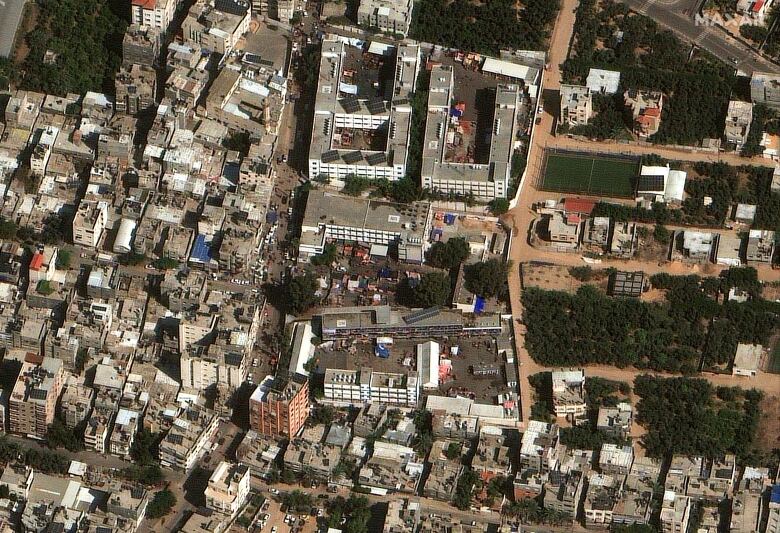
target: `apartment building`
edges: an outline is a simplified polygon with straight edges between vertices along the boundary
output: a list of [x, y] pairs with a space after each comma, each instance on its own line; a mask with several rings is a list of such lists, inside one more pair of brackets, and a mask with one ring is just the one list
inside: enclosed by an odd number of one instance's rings
[[118, 411], [114, 423], [109, 442], [110, 453], [119, 457], [126, 458], [130, 456], [130, 451], [139, 427], [140, 419], [140, 413], [136, 411], [122, 408]]
[[448, 155], [452, 150], [456, 126], [451, 119], [450, 105], [454, 98], [455, 76], [451, 66], [434, 66], [431, 72], [422, 158], [421, 178], [423, 187], [445, 193], [474, 196], [487, 201], [497, 198], [505, 198], [509, 187], [512, 154], [514, 149], [514, 140], [517, 129], [517, 116], [522, 94], [520, 86], [513, 84], [502, 84], [497, 87], [494, 108], [493, 127], [491, 131], [489, 156], [487, 161], [462, 160], [460, 156], [453, 158]]
[[736, 150], [740, 150], [746, 141], [752, 121], [753, 115], [753, 103], [733, 100], [729, 101], [725, 123], [724, 135], [727, 143], [731, 145]]
[[411, 23], [414, 4], [414, 0], [361, 0], [358, 9], [358, 23], [363, 26], [377, 28], [384, 32], [395, 34], [400, 34], [405, 38], [407, 34], [409, 24]]
[[255, 390], [249, 399], [250, 427], [259, 433], [264, 435], [285, 436], [291, 438], [296, 435], [305, 423], [309, 412], [309, 393], [308, 380], [301, 376], [296, 374], [288, 378], [267, 376]]
[[153, 67], [156, 63], [160, 52], [161, 40], [161, 31], [157, 28], [148, 26], [130, 25], [125, 33], [123, 40], [122, 51], [123, 63], [130, 65], [135, 64]]
[[754, 104], [762, 104], [776, 109], [780, 109], [780, 75], [774, 73], [762, 72], [754, 72], [752, 76], [750, 85], [751, 91], [751, 99]]
[[246, 0], [224, 0], [220, 1], [208, 0], [198, 0], [190, 9], [182, 25], [182, 30], [185, 40], [185, 44], [193, 43], [204, 49], [226, 56], [231, 52], [242, 36], [249, 31], [249, 25], [251, 18], [251, 4]]
[[159, 460], [163, 466], [177, 468], [188, 472], [205, 452], [206, 445], [214, 435], [219, 427], [220, 419], [214, 412], [197, 405], [189, 405], [173, 421], [171, 428], [159, 446]]
[[563, 417], [572, 416], [575, 420], [585, 416], [587, 407], [586, 401], [585, 380], [584, 370], [580, 369], [576, 370], [564, 370], [552, 372], [552, 388], [553, 404], [556, 416]]
[[151, 109], [155, 106], [157, 87], [157, 75], [155, 69], [149, 66], [138, 64], [133, 64], [121, 67], [115, 76], [115, 104], [117, 112], [132, 115], [137, 115]]
[[560, 88], [560, 123], [572, 126], [583, 125], [588, 123], [593, 113], [593, 108], [592, 95], [590, 89], [585, 86], [581, 86], [562, 84]]
[[102, 201], [82, 200], [79, 205], [73, 220], [72, 225], [73, 240], [74, 244], [90, 248], [96, 248], [98, 245], [108, 222], [108, 205]]
[[64, 380], [63, 362], [57, 359], [28, 354], [22, 366], [9, 398], [9, 432], [16, 433], [39, 439], [44, 439], [48, 426], [54, 421], [55, 411]]
[[158, 29], [163, 33], [167, 32], [168, 27], [174, 16], [180, 4], [181, 0], [131, 0], [131, 24], [147, 26]]
[[67, 427], [72, 429], [88, 419], [91, 412], [95, 394], [93, 388], [85, 386], [83, 383], [78, 381], [75, 376], [69, 376], [60, 402], [60, 414]]
[[338, 405], [348, 405], [375, 402], [414, 407], [419, 403], [419, 384], [417, 376], [397, 373], [375, 372], [369, 367], [363, 367], [359, 370], [327, 369], [325, 373], [324, 384], [325, 400]]
[[218, 465], [209, 479], [207, 487], [205, 491], [206, 507], [217, 513], [223, 514], [233, 518], [244, 505], [249, 497], [250, 485], [250, 475], [249, 468], [242, 464], [232, 464], [222, 460]]
[[[365, 53], [360, 49], [339, 40], [324, 39], [322, 48], [309, 158], [309, 176], [313, 179], [319, 176], [342, 179], [351, 174], [373, 179], [385, 178], [393, 182], [405, 177], [411, 126], [412, 109], [408, 99], [415, 89], [421, 55], [419, 46], [403, 44], [385, 48], [385, 53]], [[388, 62], [396, 63], [393, 70], [381, 68]], [[384, 88], [382, 96], [377, 96], [377, 87]], [[393, 73], [392, 79], [385, 76], [388, 71]]]
[[691, 511], [691, 499], [687, 496], [676, 493], [672, 491], [666, 491], [663, 497], [663, 501], [660, 516], [661, 527], [663, 533], [685, 533], [687, 532]]

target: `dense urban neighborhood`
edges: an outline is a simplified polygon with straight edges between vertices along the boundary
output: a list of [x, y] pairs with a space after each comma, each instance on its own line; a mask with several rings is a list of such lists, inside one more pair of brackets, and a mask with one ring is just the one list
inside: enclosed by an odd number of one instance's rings
[[771, 0], [657, 1], [545, 0], [6, 0], [0, 12], [0, 533], [264, 532], [269, 533], [491, 533], [602, 531], [621, 533], [780, 533], [780, 6]]

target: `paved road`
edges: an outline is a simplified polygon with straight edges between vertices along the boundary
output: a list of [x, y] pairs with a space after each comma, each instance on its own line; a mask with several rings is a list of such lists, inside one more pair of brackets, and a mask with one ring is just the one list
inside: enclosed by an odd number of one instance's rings
[[751, 49], [729, 36], [719, 28], [697, 25], [694, 16], [691, 0], [625, 0], [626, 4], [635, 10], [653, 19], [663, 26], [670, 29], [680, 36], [706, 50], [724, 61], [749, 74], [755, 71], [765, 71], [776, 72], [780, 71], [780, 67], [765, 59]]
[[17, 29], [20, 23], [23, 11], [25, 0], [0, 0], [0, 57], [7, 57], [11, 54]]

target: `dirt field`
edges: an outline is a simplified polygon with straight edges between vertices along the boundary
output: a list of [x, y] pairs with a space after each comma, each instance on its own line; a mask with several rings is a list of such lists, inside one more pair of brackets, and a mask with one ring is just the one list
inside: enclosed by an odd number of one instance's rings
[[21, 22], [19, 26], [15, 40], [15, 46], [13, 54], [13, 60], [15, 65], [21, 65], [26, 58], [29, 52], [29, 48], [26, 42], [25, 36], [36, 26], [38, 19], [38, 8], [36, 4], [32, 2], [28, 2], [25, 6]]
[[756, 437], [756, 441], [758, 445], [762, 450], [767, 451], [780, 447], [780, 378], [778, 378], [778, 392], [774, 395], [766, 393], [761, 403], [761, 417]]

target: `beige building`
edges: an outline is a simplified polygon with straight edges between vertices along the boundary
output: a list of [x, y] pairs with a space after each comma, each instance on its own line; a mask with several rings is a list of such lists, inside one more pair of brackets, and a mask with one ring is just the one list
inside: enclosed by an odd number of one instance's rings
[[137, 25], [142, 25], [160, 29], [164, 34], [172, 20], [181, 0], [131, 0], [131, 23]]
[[250, 485], [250, 472], [247, 466], [240, 464], [231, 464], [225, 461], [221, 461], [214, 471], [209, 480], [205, 491], [206, 507], [218, 513], [234, 517], [246, 502], [249, 495]]
[[382, 31], [406, 36], [411, 21], [414, 4], [414, 0], [361, 0], [358, 10], [358, 23], [363, 26], [378, 28]]
[[566, 124], [570, 126], [583, 125], [588, 123], [593, 113], [592, 95], [589, 88], [585, 86], [581, 86], [562, 84], [560, 88], [560, 120], [561, 124]]
[[74, 217], [72, 225], [73, 239], [74, 244], [80, 245], [90, 248], [96, 248], [99, 243], [107, 224], [108, 218], [108, 207], [105, 202], [99, 201], [82, 200]]
[[645, 138], [657, 133], [660, 127], [664, 100], [663, 94], [657, 91], [627, 90], [624, 94], [624, 100], [625, 104], [631, 111], [634, 122], [634, 132], [640, 137]]
[[660, 518], [663, 533], [687, 533], [691, 510], [691, 499], [687, 496], [682, 495], [671, 491], [666, 491], [664, 495]]
[[57, 403], [63, 384], [63, 364], [61, 360], [29, 354], [23, 363], [9, 399], [9, 428], [10, 432], [29, 436], [40, 439], [44, 438], [49, 424], [53, 422]]
[[725, 124], [724, 135], [727, 143], [733, 146], [736, 150], [740, 150], [746, 141], [752, 121], [753, 115], [753, 104], [749, 102], [745, 102], [733, 100], [729, 102]]
[[185, 41], [197, 44], [202, 49], [207, 49], [225, 56], [231, 52], [243, 34], [248, 33], [251, 16], [251, 6], [247, 0], [227, 0], [219, 3], [205, 0], [198, 0], [188, 13], [182, 25], [182, 30]]

